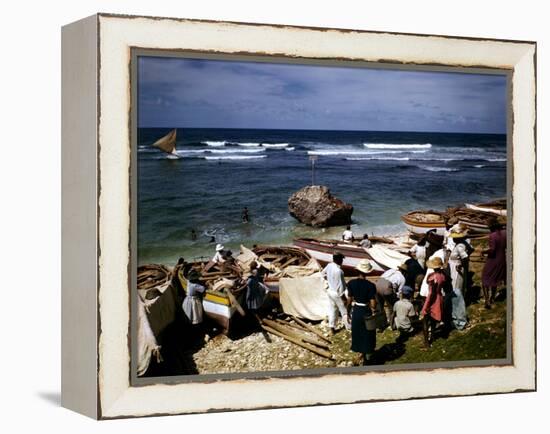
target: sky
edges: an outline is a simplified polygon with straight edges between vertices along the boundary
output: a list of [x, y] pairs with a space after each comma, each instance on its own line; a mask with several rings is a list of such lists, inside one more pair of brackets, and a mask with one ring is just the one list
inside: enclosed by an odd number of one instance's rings
[[506, 75], [500, 75], [374, 69], [342, 67], [194, 59], [150, 57], [140, 56], [138, 63], [138, 127], [300, 129], [331, 130], [449, 132], [473, 133], [506, 133]]

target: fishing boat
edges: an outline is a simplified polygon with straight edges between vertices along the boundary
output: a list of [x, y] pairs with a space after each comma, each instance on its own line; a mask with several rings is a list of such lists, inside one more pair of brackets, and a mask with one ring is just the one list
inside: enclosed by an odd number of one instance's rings
[[452, 213], [452, 217], [459, 223], [467, 227], [470, 235], [471, 236], [487, 235], [490, 231], [490, 227], [497, 217], [495, 213], [471, 209], [469, 208], [459, 208]]
[[446, 229], [445, 222], [445, 215], [443, 212], [431, 210], [415, 210], [401, 216], [401, 219], [405, 224], [407, 228], [412, 234], [421, 235], [433, 230], [439, 235], [444, 235]]
[[[237, 266], [224, 266], [212, 265], [210, 262], [200, 261], [192, 263], [191, 268], [199, 272], [201, 276], [200, 281], [205, 285], [206, 289], [202, 301], [205, 317], [217, 325], [222, 333], [228, 333], [231, 327], [231, 323], [236, 313], [243, 316], [245, 313], [243, 307], [245, 300], [245, 292], [244, 283], [241, 272]], [[180, 284], [185, 291], [187, 286], [187, 281], [180, 272], [179, 277]]]
[[490, 213], [501, 216], [507, 216], [507, 199], [499, 199], [494, 201], [483, 203], [473, 204], [465, 203], [466, 208], [471, 209], [475, 211], [480, 211]]
[[342, 267], [349, 272], [353, 272], [361, 260], [368, 259], [373, 266], [373, 275], [377, 275], [390, 268], [376, 261], [366, 249], [358, 245], [342, 241], [334, 240], [325, 240], [310, 238], [299, 238], [292, 241], [294, 245], [303, 249], [321, 264], [324, 265], [332, 261], [333, 255], [338, 252], [344, 256]]
[[177, 130], [173, 129], [167, 134], [156, 141], [151, 145], [166, 153], [177, 156], [176, 147], [176, 140]]
[[282, 277], [302, 277], [312, 274], [321, 270], [319, 263], [307, 252], [301, 248], [290, 246], [257, 246], [251, 250], [257, 257], [257, 262], [266, 268], [269, 272], [264, 280], [265, 284], [273, 296], [278, 297], [279, 289], [279, 279]]
[[264, 281], [271, 295], [278, 299], [279, 287], [279, 278], [284, 277], [292, 277], [293, 273], [298, 273], [302, 275], [311, 274], [320, 270], [319, 264], [301, 249], [290, 246], [258, 246], [250, 250], [241, 245], [241, 253], [236, 259], [235, 265], [230, 267], [223, 267], [214, 266], [210, 263], [202, 263], [195, 266], [196, 270], [201, 272], [201, 280], [207, 287], [203, 300], [203, 307], [206, 317], [217, 324], [223, 333], [229, 333], [235, 318], [244, 314], [246, 290], [246, 279], [248, 275], [249, 265], [252, 260], [267, 269], [268, 273]]

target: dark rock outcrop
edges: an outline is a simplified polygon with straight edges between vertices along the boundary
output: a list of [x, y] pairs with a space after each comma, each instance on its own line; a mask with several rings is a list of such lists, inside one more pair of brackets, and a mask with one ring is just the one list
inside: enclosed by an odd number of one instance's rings
[[353, 212], [353, 206], [331, 195], [329, 189], [324, 186], [306, 186], [292, 195], [288, 201], [289, 214], [302, 223], [316, 227], [325, 227], [351, 224], [351, 216]]

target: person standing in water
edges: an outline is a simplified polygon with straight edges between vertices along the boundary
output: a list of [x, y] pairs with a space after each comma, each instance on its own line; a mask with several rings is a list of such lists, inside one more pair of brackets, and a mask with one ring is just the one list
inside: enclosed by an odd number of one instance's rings
[[243, 223], [249, 223], [250, 219], [249, 212], [248, 208], [245, 206], [242, 211], [241, 218]]

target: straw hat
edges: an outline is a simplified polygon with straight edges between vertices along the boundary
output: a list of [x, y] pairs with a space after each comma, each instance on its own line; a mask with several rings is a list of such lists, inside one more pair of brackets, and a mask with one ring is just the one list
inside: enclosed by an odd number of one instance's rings
[[434, 269], [441, 269], [443, 266], [443, 262], [441, 258], [439, 257], [433, 257], [428, 260], [426, 264], [428, 268]]
[[455, 231], [452, 231], [449, 235], [450, 238], [464, 238], [468, 235], [468, 231], [467, 229], [463, 229], [461, 230], [459, 229]]
[[368, 259], [364, 259], [359, 262], [359, 264], [354, 268], [357, 270], [362, 273], [366, 274], [370, 273], [373, 269], [373, 267], [369, 260]]
[[224, 250], [224, 246], [221, 244], [217, 244], [216, 247], [216, 251], [220, 251]]

